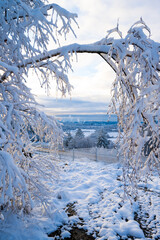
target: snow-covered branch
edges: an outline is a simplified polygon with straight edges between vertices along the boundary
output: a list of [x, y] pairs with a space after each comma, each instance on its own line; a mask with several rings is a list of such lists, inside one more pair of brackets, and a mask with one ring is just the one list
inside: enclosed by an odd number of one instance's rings
[[22, 65], [18, 65], [19, 68], [22, 68], [28, 66], [26, 65], [31, 65], [35, 63], [36, 62], [40, 62], [49, 59], [53, 57], [60, 56], [60, 57], [63, 56], [65, 57], [69, 53], [105, 53], [107, 54], [109, 51], [109, 46], [101, 45], [88, 44], [84, 45], [78, 44], [74, 43], [76, 44], [73, 44], [61, 47], [47, 52], [30, 59], [27, 59]]

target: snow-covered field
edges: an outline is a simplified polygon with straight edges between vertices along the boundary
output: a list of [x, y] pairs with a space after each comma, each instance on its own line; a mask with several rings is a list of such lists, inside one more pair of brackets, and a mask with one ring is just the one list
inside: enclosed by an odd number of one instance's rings
[[[48, 214], [42, 212], [38, 205], [34, 208], [31, 216], [27, 215], [20, 218], [13, 213], [7, 213], [4, 220], [0, 220], [0, 240], [25, 240], [66, 239], [71, 237], [71, 229], [75, 226], [81, 229], [83, 228], [97, 240], [140, 239], [160, 239], [160, 189], [159, 178], [155, 175], [145, 188], [144, 184], [139, 184], [139, 200], [135, 203], [131, 204], [130, 200], [124, 196], [123, 188], [123, 184], [121, 180], [122, 174], [122, 169], [120, 163], [108, 164], [104, 162], [99, 162], [91, 161], [86, 158], [73, 161], [69, 159], [61, 161], [57, 161], [58, 171], [59, 175], [55, 181], [54, 186], [51, 186], [52, 196], [50, 200], [50, 208]], [[58, 229], [59, 235], [52, 238], [48, 238], [47, 233], [53, 232]], [[146, 229], [148, 227], [148, 233]]]
[[[82, 129], [83, 132], [85, 137], [87, 137], [91, 135], [91, 134], [95, 132], [95, 129]], [[70, 131], [70, 132], [73, 138], [74, 136], [75, 138], [75, 135], [77, 131], [77, 129], [73, 130]]]
[[[83, 132], [85, 137], [87, 137], [94, 133], [95, 133], [95, 129], [82, 129]], [[108, 134], [111, 138], [116, 139], [118, 135], [118, 132], [108, 132]], [[73, 137], [75, 137], [75, 135], [77, 131], [77, 129], [73, 130], [70, 131], [70, 132]]]

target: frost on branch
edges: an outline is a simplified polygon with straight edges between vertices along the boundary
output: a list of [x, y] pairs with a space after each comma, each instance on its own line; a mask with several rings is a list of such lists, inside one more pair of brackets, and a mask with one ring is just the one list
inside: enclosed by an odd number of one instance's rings
[[0, 204], [1, 208], [4, 207], [11, 207], [14, 209], [18, 204], [18, 207], [24, 207], [22, 208], [29, 207], [26, 205], [30, 205], [32, 202], [30, 197], [30, 193], [28, 191], [25, 179], [27, 176], [22, 170], [15, 165], [11, 155], [4, 151], [0, 151]]

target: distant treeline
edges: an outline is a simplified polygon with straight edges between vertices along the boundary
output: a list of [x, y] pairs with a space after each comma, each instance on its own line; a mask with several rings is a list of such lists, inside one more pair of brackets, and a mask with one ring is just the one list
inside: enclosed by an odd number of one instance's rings
[[64, 131], [70, 130], [74, 130], [78, 128], [85, 129], [83, 128], [88, 129], [95, 129], [99, 128], [99, 129], [103, 127], [108, 131], [119, 131], [116, 129], [118, 129], [117, 127], [118, 123], [116, 122], [109, 122], [95, 121], [91, 121], [77, 122], [73, 122], [67, 121], [62, 123], [62, 127]]
[[111, 139], [108, 134], [108, 133], [105, 128], [102, 127], [98, 129], [93, 133], [87, 137], [86, 138], [83, 132], [79, 127], [77, 130], [75, 136], [72, 136], [69, 130], [68, 132], [67, 132], [64, 138], [63, 144], [65, 149], [66, 148], [70, 149], [77, 148], [89, 148], [93, 147], [106, 148], [110, 149], [115, 147], [115, 145], [111, 140]]

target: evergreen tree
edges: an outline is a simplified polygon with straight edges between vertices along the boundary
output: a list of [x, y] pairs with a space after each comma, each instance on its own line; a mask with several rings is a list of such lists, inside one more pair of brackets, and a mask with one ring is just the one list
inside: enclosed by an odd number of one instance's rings
[[79, 127], [75, 135], [74, 140], [74, 147], [77, 148], [83, 148], [87, 145], [84, 143], [86, 143], [85, 139], [86, 140], [83, 132]]
[[85, 138], [83, 131], [79, 128], [78, 127], [76, 134], [75, 133], [75, 138], [77, 138], [81, 139]]
[[64, 143], [64, 147], [69, 148], [73, 148], [71, 147], [73, 144], [73, 138], [70, 132], [68, 132], [66, 137], [65, 137], [64, 141], [63, 145]]
[[97, 140], [97, 147], [102, 148], [100, 147], [106, 148], [107, 146], [107, 140], [105, 134], [103, 130], [102, 129], [99, 133]]

